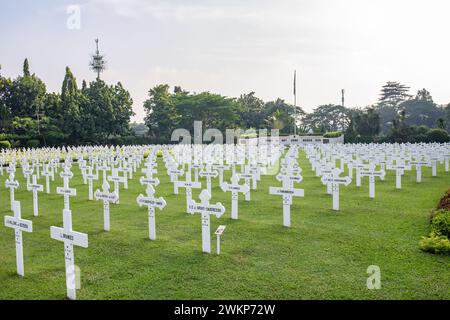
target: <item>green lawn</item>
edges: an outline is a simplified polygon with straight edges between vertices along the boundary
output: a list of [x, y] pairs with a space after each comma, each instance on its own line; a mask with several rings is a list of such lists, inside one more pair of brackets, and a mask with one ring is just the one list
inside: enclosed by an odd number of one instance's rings
[[[432, 178], [430, 168], [423, 169], [423, 183], [415, 183], [415, 171], [409, 172], [402, 178], [403, 190], [395, 190], [395, 173], [389, 170], [385, 182], [376, 181], [376, 199], [370, 199], [368, 195], [368, 180], [364, 177], [362, 188], [356, 188], [354, 182], [348, 187], [341, 187], [340, 212], [331, 211], [331, 196], [326, 194], [326, 188], [314, 174], [303, 152], [298, 160], [303, 170], [303, 182], [297, 186], [305, 190], [305, 198], [295, 198], [291, 211], [291, 228], [282, 227], [282, 197], [267, 194], [269, 186], [281, 186], [274, 176], [263, 176], [257, 191], [252, 191], [251, 202], [246, 203], [240, 194], [239, 221], [230, 220], [231, 194], [222, 192], [218, 186], [218, 178], [214, 183], [212, 202], [221, 201], [228, 211], [219, 219], [212, 217], [212, 233], [220, 223], [227, 226], [222, 242], [221, 255], [201, 253], [201, 216], [185, 214], [185, 196], [182, 188], [178, 196], [172, 194], [173, 188], [161, 162], [158, 167], [161, 184], [157, 188], [157, 196], [163, 196], [167, 202], [166, 208], [156, 213], [157, 241], [149, 241], [147, 209], [137, 207], [136, 196], [145, 190], [138, 182], [139, 172], [129, 183], [129, 189], [120, 191], [120, 205], [111, 205], [111, 232], [103, 232], [103, 212], [102, 201], [88, 201], [88, 187], [83, 184], [79, 171], [73, 167], [75, 176], [69, 185], [76, 188], [78, 196], [71, 200], [74, 231], [89, 233], [89, 249], [75, 247], [75, 262], [81, 269], [81, 289], [77, 291], [77, 299], [450, 299], [450, 257], [429, 254], [420, 251], [417, 244], [421, 236], [429, 232], [429, 213], [449, 186], [450, 173], [445, 173], [441, 165], [438, 169], [438, 177]], [[25, 278], [16, 275], [14, 235], [13, 230], [2, 225], [0, 229], [0, 299], [64, 299], [66, 294], [63, 244], [50, 238], [50, 225], [62, 226], [63, 197], [54, 193], [57, 186], [63, 186], [59, 176], [51, 186], [52, 194], [39, 193], [40, 217], [34, 217], [32, 213], [32, 193], [26, 190], [22, 172], [18, 170], [17, 175], [20, 185], [15, 198], [21, 201], [23, 218], [32, 220], [34, 233], [24, 233]], [[366, 286], [368, 265], [378, 265], [381, 270], [381, 290], [368, 290]], [[4, 188], [5, 174], [0, 179], [0, 215], [9, 215], [9, 190]], [[215, 236], [212, 234], [212, 251], [215, 252]], [[194, 197], [198, 201], [199, 190], [194, 190]], [[94, 189], [101, 187], [98, 180]]]

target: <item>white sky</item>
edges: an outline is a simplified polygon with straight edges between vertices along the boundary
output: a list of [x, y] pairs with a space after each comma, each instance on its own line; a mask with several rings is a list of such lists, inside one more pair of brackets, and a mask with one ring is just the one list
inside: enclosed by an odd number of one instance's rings
[[[0, 0], [0, 62], [3, 74], [14, 77], [21, 72], [23, 58], [29, 57], [32, 70], [46, 83], [49, 91], [59, 91], [67, 64], [71, 68], [80, 84], [83, 79], [94, 80], [95, 76], [88, 68], [89, 56], [94, 50], [94, 38], [100, 37], [100, 50], [107, 55], [108, 67], [102, 78], [109, 83], [121, 81], [130, 92], [134, 100], [135, 120], [141, 121], [144, 115], [142, 103], [146, 98], [148, 89], [157, 84], [181, 85], [184, 89], [197, 92], [208, 91], [234, 96], [253, 91], [266, 101], [281, 97], [292, 103], [293, 70], [297, 68], [298, 104], [308, 111], [322, 104], [340, 102], [340, 89], [346, 88], [346, 105], [351, 106], [365, 106], [376, 102], [380, 87], [387, 81], [399, 81], [411, 87], [413, 93], [422, 88], [427, 88], [438, 104], [450, 103], [450, 1], [446, 0], [278, 0], [192, 0], [159, 1], [147, 0], [87, 0], [83, 1], [31, 0], [12, 1]], [[81, 5], [81, 30], [70, 30], [65, 26], [69, 16], [66, 12], [67, 5]]]

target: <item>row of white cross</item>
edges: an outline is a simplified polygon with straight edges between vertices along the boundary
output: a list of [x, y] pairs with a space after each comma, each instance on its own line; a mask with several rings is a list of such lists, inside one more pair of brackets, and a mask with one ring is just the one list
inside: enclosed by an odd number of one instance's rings
[[[262, 173], [267, 172], [279, 160], [281, 170], [276, 176], [282, 187], [269, 187], [269, 194], [281, 196], [283, 207], [283, 226], [290, 227], [290, 208], [293, 202], [293, 197], [304, 197], [304, 189], [294, 188], [294, 184], [302, 182], [301, 170], [297, 162], [299, 147], [293, 146], [287, 149], [284, 159], [282, 155], [285, 150], [281, 148], [266, 158], [246, 164], [246, 160], [251, 159], [250, 154], [243, 151], [244, 156], [237, 156], [236, 151], [232, 149], [236, 157], [227, 164], [213, 162], [214, 157], [220, 155], [220, 148], [204, 162], [191, 163], [187, 160], [190, 156], [181, 156], [188, 150], [184, 146], [170, 153], [166, 147], [152, 149], [142, 170], [145, 175], [138, 180], [146, 189], [146, 195], [141, 194], [136, 198], [137, 204], [148, 207], [149, 239], [156, 240], [155, 208], [161, 210], [167, 205], [163, 197], [155, 198], [155, 187], [159, 185], [159, 179], [153, 176], [156, 172], [156, 150], [162, 150], [164, 162], [174, 188], [174, 193], [178, 195], [178, 188], [185, 188], [186, 196], [186, 211], [190, 214], [200, 213], [202, 228], [202, 251], [211, 253], [210, 218], [214, 214], [218, 219], [224, 214], [225, 208], [221, 203], [211, 204], [212, 179], [219, 177], [219, 184], [223, 192], [231, 192], [231, 219], [238, 219], [238, 195], [242, 192], [246, 201], [250, 201], [250, 189], [256, 189]], [[396, 187], [401, 189], [401, 176], [414, 165], [417, 171], [417, 182], [421, 181], [421, 166], [432, 166], [432, 175], [436, 176], [436, 164], [440, 157], [434, 156], [426, 162], [423, 157], [399, 158], [385, 162], [360, 155], [349, 158], [332, 148], [305, 147], [304, 149], [313, 169], [327, 188], [327, 192], [332, 195], [332, 208], [339, 211], [339, 186], [351, 184], [354, 168], [356, 172], [356, 187], [361, 186], [361, 177], [369, 177], [369, 197], [375, 198], [375, 178], [385, 179], [385, 169], [396, 171]], [[89, 199], [103, 201], [104, 231], [110, 231], [110, 203], [119, 203], [119, 182], [128, 188], [128, 180], [137, 169], [144, 158], [143, 154], [135, 153], [128, 158], [118, 155], [101, 159], [89, 158], [90, 166], [82, 157], [78, 157], [78, 164], [89, 190]], [[75, 277], [73, 246], [88, 247], [88, 235], [72, 230], [72, 213], [70, 207], [70, 197], [76, 196], [76, 189], [69, 186], [69, 181], [73, 176], [70, 158], [66, 158], [60, 173], [63, 183], [63, 187], [57, 187], [56, 192], [64, 197], [63, 227], [50, 227], [51, 238], [64, 242], [66, 269], [67, 294], [70, 299], [76, 299], [76, 288], [71, 283]], [[10, 177], [5, 182], [5, 186], [10, 189], [10, 206], [15, 216], [5, 216], [5, 225], [15, 229], [17, 266], [17, 274], [24, 276], [23, 257], [22, 231], [32, 232], [32, 222], [21, 218], [20, 202], [14, 200], [14, 190], [20, 186], [14, 178], [17, 163], [12, 160], [6, 170]], [[41, 171], [46, 180], [46, 193], [50, 192], [50, 177], [54, 182], [54, 177], [60, 166], [59, 161], [52, 159], [42, 164], [34, 160], [30, 166], [27, 161], [22, 161], [22, 170], [27, 182], [27, 190], [33, 191], [33, 214], [38, 217], [38, 192], [43, 192], [43, 185], [37, 184]], [[192, 200], [192, 189], [202, 187], [199, 177], [206, 178], [206, 188], [200, 192], [200, 204]], [[93, 181], [97, 179], [102, 171], [102, 190], [93, 191]], [[230, 183], [223, 180], [223, 172], [231, 169], [232, 174]], [[220, 251], [220, 236], [226, 226], [220, 226], [216, 233], [218, 239], [217, 250]], [[349, 176], [341, 177], [345, 165], [347, 165]], [[448, 171], [448, 157], [444, 157], [446, 171]], [[108, 181], [114, 183], [114, 191], [111, 192]], [[185, 181], [180, 181], [177, 177], [185, 175]], [[241, 166], [241, 172], [237, 173], [236, 166]], [[1, 165], [0, 174], [3, 174], [3, 159]], [[340, 169], [336, 165], [336, 160], [340, 160]], [[192, 170], [194, 171], [194, 180], [190, 179]], [[242, 178], [245, 184], [238, 184]], [[376, 170], [376, 165], [380, 165], [380, 170]], [[111, 171], [111, 175], [107, 176], [107, 171]], [[183, 166], [179, 170], [179, 162]]]

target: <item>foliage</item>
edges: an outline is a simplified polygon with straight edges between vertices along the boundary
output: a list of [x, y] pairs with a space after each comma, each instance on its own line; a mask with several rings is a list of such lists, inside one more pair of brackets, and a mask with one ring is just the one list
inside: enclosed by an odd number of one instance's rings
[[438, 254], [450, 254], [450, 242], [448, 238], [444, 236], [437, 235], [433, 233], [432, 233], [427, 237], [422, 237], [419, 244], [422, 251]]
[[345, 131], [349, 126], [351, 122], [351, 115], [350, 111], [346, 108], [342, 106], [338, 105], [329, 104], [320, 106], [311, 113], [305, 116], [303, 122], [307, 127], [310, 130], [314, 132], [341, 131]]
[[431, 142], [441, 142], [439, 143], [449, 142], [450, 140], [450, 136], [448, 132], [446, 130], [442, 129], [431, 129], [427, 134], [428, 140]]
[[324, 138], [336, 138], [342, 136], [342, 132], [337, 131], [335, 132], [328, 132], [323, 135]]
[[450, 211], [446, 210], [438, 210], [434, 216], [431, 221], [431, 224], [432, 232], [437, 235], [443, 236], [450, 237]]
[[0, 149], [10, 149], [11, 147], [11, 143], [9, 141], [5, 140], [1, 140], [0, 143]]

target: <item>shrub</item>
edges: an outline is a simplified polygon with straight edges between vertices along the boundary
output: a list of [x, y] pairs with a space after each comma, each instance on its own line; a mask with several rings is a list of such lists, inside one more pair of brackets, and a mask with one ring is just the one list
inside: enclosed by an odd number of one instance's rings
[[1, 141], [0, 142], [0, 149], [10, 149], [11, 147], [11, 143], [9, 141], [5, 140]]
[[441, 143], [448, 142], [450, 141], [450, 136], [446, 130], [442, 129], [431, 129], [427, 134], [427, 136], [430, 142], [437, 142]]
[[444, 236], [437, 235], [433, 233], [431, 233], [429, 237], [422, 237], [422, 239], [420, 242], [420, 248], [422, 251], [434, 253], [439, 254], [450, 254], [450, 242], [448, 238]]
[[28, 147], [35, 148], [39, 147], [40, 143], [40, 141], [36, 139], [29, 139], [31, 140], [27, 140], [26, 144]]
[[158, 150], [156, 154], [157, 157], [162, 157], [163, 155], [163, 154], [162, 150]]
[[343, 134], [340, 132], [328, 132], [324, 134], [323, 137], [326, 138], [336, 138], [341, 136]]
[[432, 219], [431, 225], [433, 233], [440, 236], [444, 236], [448, 238], [450, 237], [450, 211], [443, 210], [439, 210], [434, 216]]

